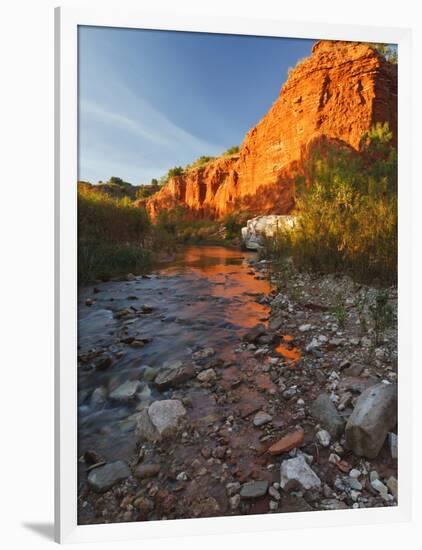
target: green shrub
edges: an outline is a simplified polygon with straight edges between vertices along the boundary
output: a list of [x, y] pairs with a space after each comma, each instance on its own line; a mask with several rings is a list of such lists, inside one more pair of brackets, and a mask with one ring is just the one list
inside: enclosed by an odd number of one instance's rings
[[229, 148], [223, 153], [223, 156], [229, 156], [234, 155], [239, 153], [239, 146], [233, 146]]
[[314, 152], [307, 166], [308, 186], [303, 178], [299, 179], [296, 186], [296, 223], [293, 229], [280, 230], [266, 245], [266, 253], [274, 257], [289, 254], [297, 267], [323, 272], [344, 272], [361, 281], [370, 282], [376, 279], [386, 284], [395, 283], [397, 275], [397, 153], [391, 142], [392, 135], [387, 125], [378, 124], [361, 139], [361, 155], [336, 148]]

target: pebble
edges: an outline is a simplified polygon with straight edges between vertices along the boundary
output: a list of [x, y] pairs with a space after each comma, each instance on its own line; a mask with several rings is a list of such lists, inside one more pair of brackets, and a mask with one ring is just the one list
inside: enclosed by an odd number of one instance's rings
[[259, 411], [255, 416], [253, 420], [253, 422], [254, 426], [259, 427], [272, 421], [272, 416], [267, 413], [263, 411]]
[[318, 441], [323, 447], [327, 447], [330, 445], [331, 437], [328, 431], [324, 430], [321, 430], [317, 432], [316, 437]]

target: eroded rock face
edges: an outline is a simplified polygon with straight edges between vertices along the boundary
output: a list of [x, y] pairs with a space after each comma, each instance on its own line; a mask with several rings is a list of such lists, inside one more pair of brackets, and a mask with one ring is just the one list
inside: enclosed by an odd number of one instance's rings
[[346, 425], [346, 444], [357, 456], [364, 456], [371, 459], [377, 456], [386, 438], [387, 434], [395, 425], [397, 421], [397, 386], [394, 384], [389, 384], [379, 383], [363, 392], [357, 402], [355, 408]]
[[315, 144], [328, 142], [335, 145], [357, 151], [362, 136], [375, 122], [388, 122], [395, 136], [397, 124], [397, 66], [385, 62], [377, 52], [365, 44], [335, 41], [319, 41], [313, 48], [312, 55], [304, 60], [291, 72], [277, 99], [262, 120], [248, 132], [238, 154], [230, 157], [221, 157], [202, 167], [188, 171], [185, 175], [171, 178], [167, 185], [147, 202], [147, 208], [153, 219], [160, 210], [180, 205], [188, 207], [194, 216], [222, 217], [234, 209], [241, 209], [260, 214], [288, 214], [294, 205], [293, 184], [295, 177], [305, 173], [305, 162]]

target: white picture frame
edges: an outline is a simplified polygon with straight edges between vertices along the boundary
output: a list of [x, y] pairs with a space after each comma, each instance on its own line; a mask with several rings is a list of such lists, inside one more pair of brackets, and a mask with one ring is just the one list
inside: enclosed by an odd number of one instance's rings
[[[56, 182], [55, 211], [55, 279], [56, 283], [55, 338], [55, 539], [59, 543], [124, 540], [163, 537], [287, 529], [302, 527], [333, 526], [406, 521], [410, 519], [411, 487], [411, 434], [410, 279], [410, 104], [410, 83], [411, 33], [409, 29], [278, 21], [269, 19], [249, 19], [222, 17], [202, 17], [173, 14], [155, 14], [121, 8], [116, 3], [116, 8], [55, 8], [55, 27], [56, 77], [55, 83], [56, 131], [55, 178]], [[199, 32], [380, 42], [398, 44], [399, 67], [398, 74], [399, 234], [399, 424], [399, 497], [397, 506], [383, 508], [211, 518], [77, 526], [77, 249], [77, 222], [76, 199], [77, 163], [77, 28], [81, 25], [169, 30]]]

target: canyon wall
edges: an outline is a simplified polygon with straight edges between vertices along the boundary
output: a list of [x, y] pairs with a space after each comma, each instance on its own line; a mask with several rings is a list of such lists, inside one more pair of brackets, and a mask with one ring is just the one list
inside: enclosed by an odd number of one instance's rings
[[149, 212], [154, 219], [160, 210], [182, 205], [188, 207], [192, 216], [202, 217], [207, 216], [219, 218], [234, 210], [243, 209], [255, 214], [287, 214], [294, 207], [293, 188], [295, 177], [303, 172], [304, 163], [313, 144], [323, 140], [358, 150], [361, 137], [375, 122], [388, 122], [396, 137], [397, 123], [397, 66], [387, 62], [372, 48], [365, 44], [334, 41], [320, 41], [313, 46], [312, 55], [302, 61], [292, 70], [277, 99], [262, 120], [248, 132], [242, 144], [238, 155], [218, 158], [202, 167], [187, 171], [184, 175], [171, 178], [167, 184], [145, 204]]

